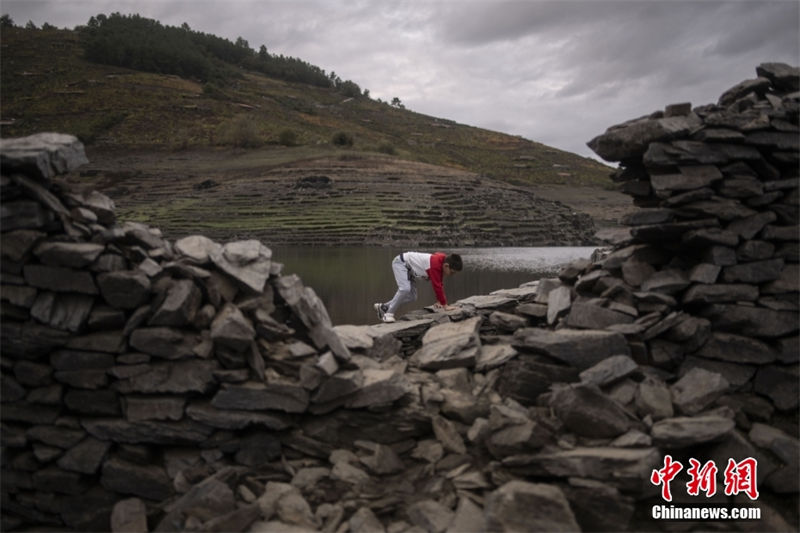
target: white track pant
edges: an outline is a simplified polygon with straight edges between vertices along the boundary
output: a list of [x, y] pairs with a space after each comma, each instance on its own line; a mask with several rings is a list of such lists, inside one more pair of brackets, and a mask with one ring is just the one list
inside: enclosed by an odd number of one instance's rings
[[417, 298], [417, 293], [416, 284], [406, 264], [401, 260], [399, 254], [392, 262], [392, 267], [398, 288], [397, 292], [394, 296], [387, 304], [388, 308], [387, 312], [394, 314], [399, 307], [403, 304], [415, 301]]

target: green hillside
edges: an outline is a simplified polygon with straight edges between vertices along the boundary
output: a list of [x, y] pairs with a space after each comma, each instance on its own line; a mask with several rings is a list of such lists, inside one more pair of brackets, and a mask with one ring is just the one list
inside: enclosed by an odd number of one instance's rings
[[518, 137], [481, 129], [418, 113], [372, 99], [365, 95], [353, 96], [350, 81], [329, 87], [266, 76], [266, 63], [257, 63], [258, 53], [248, 49], [250, 60], [232, 64], [215, 57], [213, 72], [207, 75], [158, 73], [92, 62], [86, 59], [85, 40], [79, 31], [71, 30], [2, 27], [0, 40], [0, 133], [3, 137], [20, 136], [42, 131], [57, 131], [78, 135], [91, 150], [133, 150], [170, 151], [242, 148], [276, 152], [272, 158], [284, 163], [350, 152], [375, 152], [412, 161], [457, 168], [518, 185], [553, 184], [609, 186], [609, 168], [596, 161]]

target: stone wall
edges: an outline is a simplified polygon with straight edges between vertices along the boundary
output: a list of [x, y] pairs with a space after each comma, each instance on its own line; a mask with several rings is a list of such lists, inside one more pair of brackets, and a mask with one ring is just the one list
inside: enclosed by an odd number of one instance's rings
[[[84, 163], [83, 147], [72, 137], [52, 134], [2, 141], [2, 530], [271, 531], [670, 530], [680, 528], [796, 530], [798, 526], [798, 69], [762, 64], [758, 77], [727, 91], [716, 106], [669, 105], [666, 111], [615, 127], [589, 143], [603, 158], [622, 161], [616, 177], [643, 208], [628, 219], [629, 228], [607, 254], [567, 266], [558, 277], [463, 300], [452, 313], [412, 312], [396, 324], [333, 326], [316, 294], [272, 259], [270, 250], [255, 240], [220, 244], [198, 235], [171, 242], [146, 225], [116, 222], [110, 198], [63, 188], [56, 176]], [[760, 521], [653, 521], [650, 508], [665, 503], [650, 476], [663, 466], [666, 453], [685, 466], [672, 483], [673, 504], [755, 507], [762, 512]], [[726, 462], [757, 458], [759, 498], [723, 494]], [[710, 498], [685, 493], [689, 457], [718, 465], [719, 491]]]

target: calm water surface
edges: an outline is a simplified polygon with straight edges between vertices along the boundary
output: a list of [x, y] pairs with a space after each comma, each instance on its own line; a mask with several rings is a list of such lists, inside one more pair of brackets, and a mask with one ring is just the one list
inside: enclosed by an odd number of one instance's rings
[[[306, 286], [312, 287], [325, 304], [334, 324], [374, 324], [378, 321], [373, 308], [373, 303], [389, 301], [397, 288], [390, 265], [395, 256], [408, 250], [383, 247], [295, 247], [273, 246], [273, 259], [284, 265], [283, 274], [298, 274]], [[460, 253], [464, 261], [464, 271], [445, 279], [445, 292], [450, 303], [475, 295], [487, 294], [498, 289], [514, 288], [524, 283], [553, 275], [565, 264], [580, 258], [589, 258], [595, 247], [526, 247], [522, 248], [479, 248], [436, 250], [413, 250], [430, 253], [436, 251]], [[418, 301], [400, 308], [399, 314], [436, 303], [429, 281], [418, 280]]]

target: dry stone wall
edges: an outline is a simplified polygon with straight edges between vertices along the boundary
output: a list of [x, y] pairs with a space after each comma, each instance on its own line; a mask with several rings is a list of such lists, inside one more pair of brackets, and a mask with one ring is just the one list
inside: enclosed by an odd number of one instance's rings
[[[322, 302], [297, 276], [285, 274], [258, 240], [220, 244], [199, 235], [169, 242], [155, 228], [115, 221], [113, 201], [103, 195], [64, 189], [55, 177], [86, 162], [82, 146], [73, 137], [51, 134], [1, 141], [2, 177], [2, 530], [225, 531], [595, 531], [700, 529], [794, 531], [798, 529], [798, 102], [798, 71], [784, 65], [760, 65], [759, 76], [726, 92], [716, 106], [671, 105], [663, 112], [614, 127], [589, 144], [603, 157], [622, 162], [615, 177], [643, 208], [628, 219], [629, 229], [602, 255], [566, 266], [558, 277], [462, 300], [452, 312], [415, 311], [396, 323], [371, 326], [332, 325]], [[716, 462], [719, 489], [713, 497], [687, 495], [684, 477], [672, 481], [673, 505], [759, 508], [759, 521], [654, 521], [650, 509], [665, 502], [651, 479], [669, 454], [688, 468], [688, 458]], [[759, 498], [723, 493], [725, 464], [757, 458]]]

